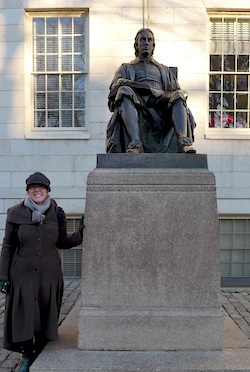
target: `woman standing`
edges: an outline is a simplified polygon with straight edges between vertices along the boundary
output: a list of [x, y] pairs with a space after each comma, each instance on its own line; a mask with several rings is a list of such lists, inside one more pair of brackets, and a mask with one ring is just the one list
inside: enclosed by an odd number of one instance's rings
[[63, 293], [63, 278], [60, 259], [57, 248], [65, 249], [79, 245], [82, 241], [83, 226], [83, 217], [78, 231], [71, 235], [66, 234], [66, 221], [64, 212], [49, 195], [50, 190], [50, 181], [43, 173], [35, 172], [26, 181], [27, 197], [23, 202], [7, 210], [7, 216], [5, 232], [0, 260], [0, 287], [3, 291], [7, 289], [5, 307], [4, 342], [4, 348], [22, 353], [22, 358], [17, 370], [21, 372], [29, 371], [29, 366], [45, 345], [48, 340], [56, 340], [58, 336], [58, 319]]

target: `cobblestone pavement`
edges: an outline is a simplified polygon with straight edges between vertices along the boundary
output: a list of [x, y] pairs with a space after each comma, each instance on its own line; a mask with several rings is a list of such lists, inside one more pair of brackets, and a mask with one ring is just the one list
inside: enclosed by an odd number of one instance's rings
[[[20, 354], [15, 352], [11, 352], [7, 350], [2, 348], [3, 332], [4, 312], [5, 296], [0, 292], [0, 372], [13, 372], [20, 359]], [[62, 323], [80, 295], [81, 289], [81, 279], [64, 279], [64, 289], [62, 305], [59, 318], [59, 325]]]
[[229, 315], [244, 333], [250, 340], [250, 288], [221, 288], [221, 304], [223, 308]]
[[[221, 303], [222, 307], [250, 340], [250, 288], [221, 288]], [[0, 372], [13, 372], [20, 359], [20, 354], [6, 350], [2, 348], [3, 329], [4, 313], [4, 303], [5, 299], [3, 294], [0, 294]], [[64, 294], [59, 320], [59, 324], [62, 323], [80, 295], [81, 289], [81, 279], [65, 279]]]

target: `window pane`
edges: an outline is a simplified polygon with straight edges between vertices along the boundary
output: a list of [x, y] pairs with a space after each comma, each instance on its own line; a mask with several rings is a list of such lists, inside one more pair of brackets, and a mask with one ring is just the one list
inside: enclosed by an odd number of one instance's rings
[[62, 71], [72, 71], [72, 56], [70, 55], [62, 55], [62, 59], [61, 57], [62, 63]]
[[66, 17], [64, 18], [60, 18], [61, 26], [62, 30], [62, 34], [72, 34], [72, 18]]
[[46, 34], [53, 35], [59, 34], [58, 33], [58, 18], [47, 18], [46, 21]]
[[219, 90], [220, 92], [221, 88], [221, 75], [210, 75], [210, 83], [209, 90], [212, 91]]
[[47, 58], [47, 71], [58, 71], [58, 55], [48, 55]]
[[74, 107], [77, 108], [85, 108], [86, 105], [85, 100], [85, 93], [83, 92], [81, 93], [75, 93], [74, 96]]
[[59, 112], [57, 111], [48, 111], [48, 127], [59, 127]]
[[220, 251], [220, 253], [221, 261], [226, 262], [231, 262], [231, 250], [224, 249]]
[[242, 71], [249, 71], [249, 55], [239, 55], [237, 58], [237, 70], [241, 72]]
[[85, 56], [83, 55], [74, 55], [74, 71], [82, 71], [82, 72], [86, 71]]
[[83, 111], [74, 111], [74, 126], [77, 127], [84, 127], [85, 125], [85, 112]]
[[231, 265], [229, 264], [222, 263], [221, 266], [221, 276], [223, 277], [227, 277], [231, 276]]
[[59, 91], [59, 76], [57, 75], [48, 75], [47, 78], [47, 87], [48, 91]]
[[247, 91], [248, 89], [248, 75], [239, 75], [235, 78], [237, 78], [237, 87], [237, 91]]
[[85, 18], [81, 17], [82, 18], [74, 18], [74, 34], [85, 34]]
[[47, 53], [58, 53], [58, 37], [47, 37], [47, 44], [46, 49]]
[[43, 75], [37, 75], [39, 76], [34, 76], [34, 90], [37, 91], [45, 91], [45, 76]]
[[226, 91], [233, 91], [234, 89], [234, 79], [235, 75], [224, 75], [223, 78], [223, 90]]
[[49, 93], [49, 91], [47, 95], [48, 99], [48, 108], [51, 109], [59, 109], [59, 93], [53, 92]]
[[44, 53], [45, 51], [45, 37], [43, 36], [41, 37], [34, 37], [33, 40], [33, 53]]
[[245, 112], [237, 112], [236, 115], [236, 127], [239, 128], [248, 128], [247, 113]]
[[237, 52], [241, 54], [250, 52], [249, 44], [250, 38], [250, 33], [249, 20], [241, 19], [239, 19], [237, 25], [237, 29], [236, 33], [237, 37]]
[[231, 234], [221, 234], [221, 239], [220, 244], [221, 242], [221, 246], [222, 250], [223, 248], [230, 249], [228, 248], [233, 248], [233, 235]]
[[250, 276], [250, 264], [245, 264], [244, 267], [244, 276]]
[[225, 219], [223, 220], [224, 219], [220, 220], [220, 231], [223, 233], [228, 233], [233, 232], [233, 220], [227, 219], [229, 220]]
[[227, 71], [235, 71], [235, 56], [233, 55], [225, 55], [224, 58], [224, 70]]
[[224, 93], [223, 96], [223, 109], [228, 109], [233, 110], [234, 108], [234, 94], [232, 93]]
[[236, 108], [239, 109], [247, 109], [248, 105], [248, 95], [246, 94], [236, 94]]
[[222, 121], [222, 127], [225, 128], [233, 128], [234, 126], [234, 112], [223, 112]]
[[245, 262], [246, 262], [250, 263], [250, 250], [248, 249], [249, 250], [245, 250], [245, 259], [244, 257]]
[[62, 111], [62, 127], [72, 127], [72, 111]]
[[34, 18], [33, 21], [33, 34], [36, 35], [44, 35], [45, 33], [45, 19], [43, 18]]
[[61, 96], [62, 98], [62, 108], [66, 109], [67, 107], [68, 109], [72, 108], [72, 93], [64, 92], [63, 91]]
[[45, 93], [36, 93], [34, 96], [34, 108], [37, 109], [45, 109], [46, 105], [45, 104]]
[[72, 91], [72, 75], [65, 74], [67, 75], [62, 75], [62, 90], [68, 90]]
[[244, 269], [244, 265], [243, 264], [239, 264], [235, 263], [236, 264], [232, 264], [231, 267], [231, 275], [236, 277], [243, 276]]
[[34, 114], [34, 126], [37, 127], [46, 127], [46, 115], [44, 111], [35, 111]]
[[210, 70], [213, 71], [221, 71], [222, 69], [222, 56], [220, 55], [211, 55], [210, 58]]
[[85, 52], [85, 42], [83, 37], [81, 36], [74, 36], [74, 52], [76, 53], [80, 53], [84, 54]]
[[215, 112], [210, 112], [209, 115], [209, 127], [220, 128], [221, 126], [221, 112], [219, 111]]
[[86, 80], [85, 76], [81, 75], [75, 75], [75, 79], [74, 80], [75, 82], [74, 87], [75, 91], [82, 90], [86, 90]]
[[234, 234], [234, 248], [238, 248], [238, 249], [240, 248], [241, 249], [246, 247], [246, 239], [245, 234]]
[[219, 93], [210, 93], [209, 96], [209, 108], [212, 109], [216, 109], [220, 107], [221, 105], [221, 94]]
[[62, 42], [61, 40], [62, 46], [62, 52], [65, 53], [65, 52], [70, 53], [72, 52], [72, 37], [62, 37]]
[[232, 250], [232, 262], [239, 262], [243, 263], [244, 261], [244, 250]]
[[34, 56], [33, 64], [33, 68], [34, 72], [38, 72], [39, 71], [44, 72], [45, 70], [45, 58], [42, 54], [42, 56], [36, 55], [38, 56]]

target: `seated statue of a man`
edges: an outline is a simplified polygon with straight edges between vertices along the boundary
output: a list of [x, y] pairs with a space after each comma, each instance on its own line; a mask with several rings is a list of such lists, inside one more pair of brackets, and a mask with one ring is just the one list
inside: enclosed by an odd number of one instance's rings
[[195, 152], [193, 145], [194, 137], [194, 129], [196, 125], [193, 117], [186, 103], [187, 93], [181, 89], [176, 78], [169, 67], [163, 65], [155, 61], [152, 56], [155, 48], [155, 41], [153, 32], [149, 29], [144, 28], [139, 30], [136, 36], [134, 45], [136, 58], [129, 63], [123, 63], [117, 70], [110, 86], [109, 103], [109, 109], [113, 114], [109, 122], [107, 129], [107, 153], [119, 153], [123, 152], [132, 153], [138, 153]]

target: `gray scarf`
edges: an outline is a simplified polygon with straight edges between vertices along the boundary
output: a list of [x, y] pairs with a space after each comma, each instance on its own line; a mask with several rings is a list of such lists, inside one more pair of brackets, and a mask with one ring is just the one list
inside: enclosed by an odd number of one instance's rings
[[46, 198], [43, 203], [44, 204], [38, 204], [33, 201], [30, 197], [27, 197], [24, 201], [24, 206], [29, 208], [32, 212], [32, 221], [38, 223], [42, 224], [45, 217], [44, 212], [49, 208], [51, 204], [51, 200], [48, 194]]

